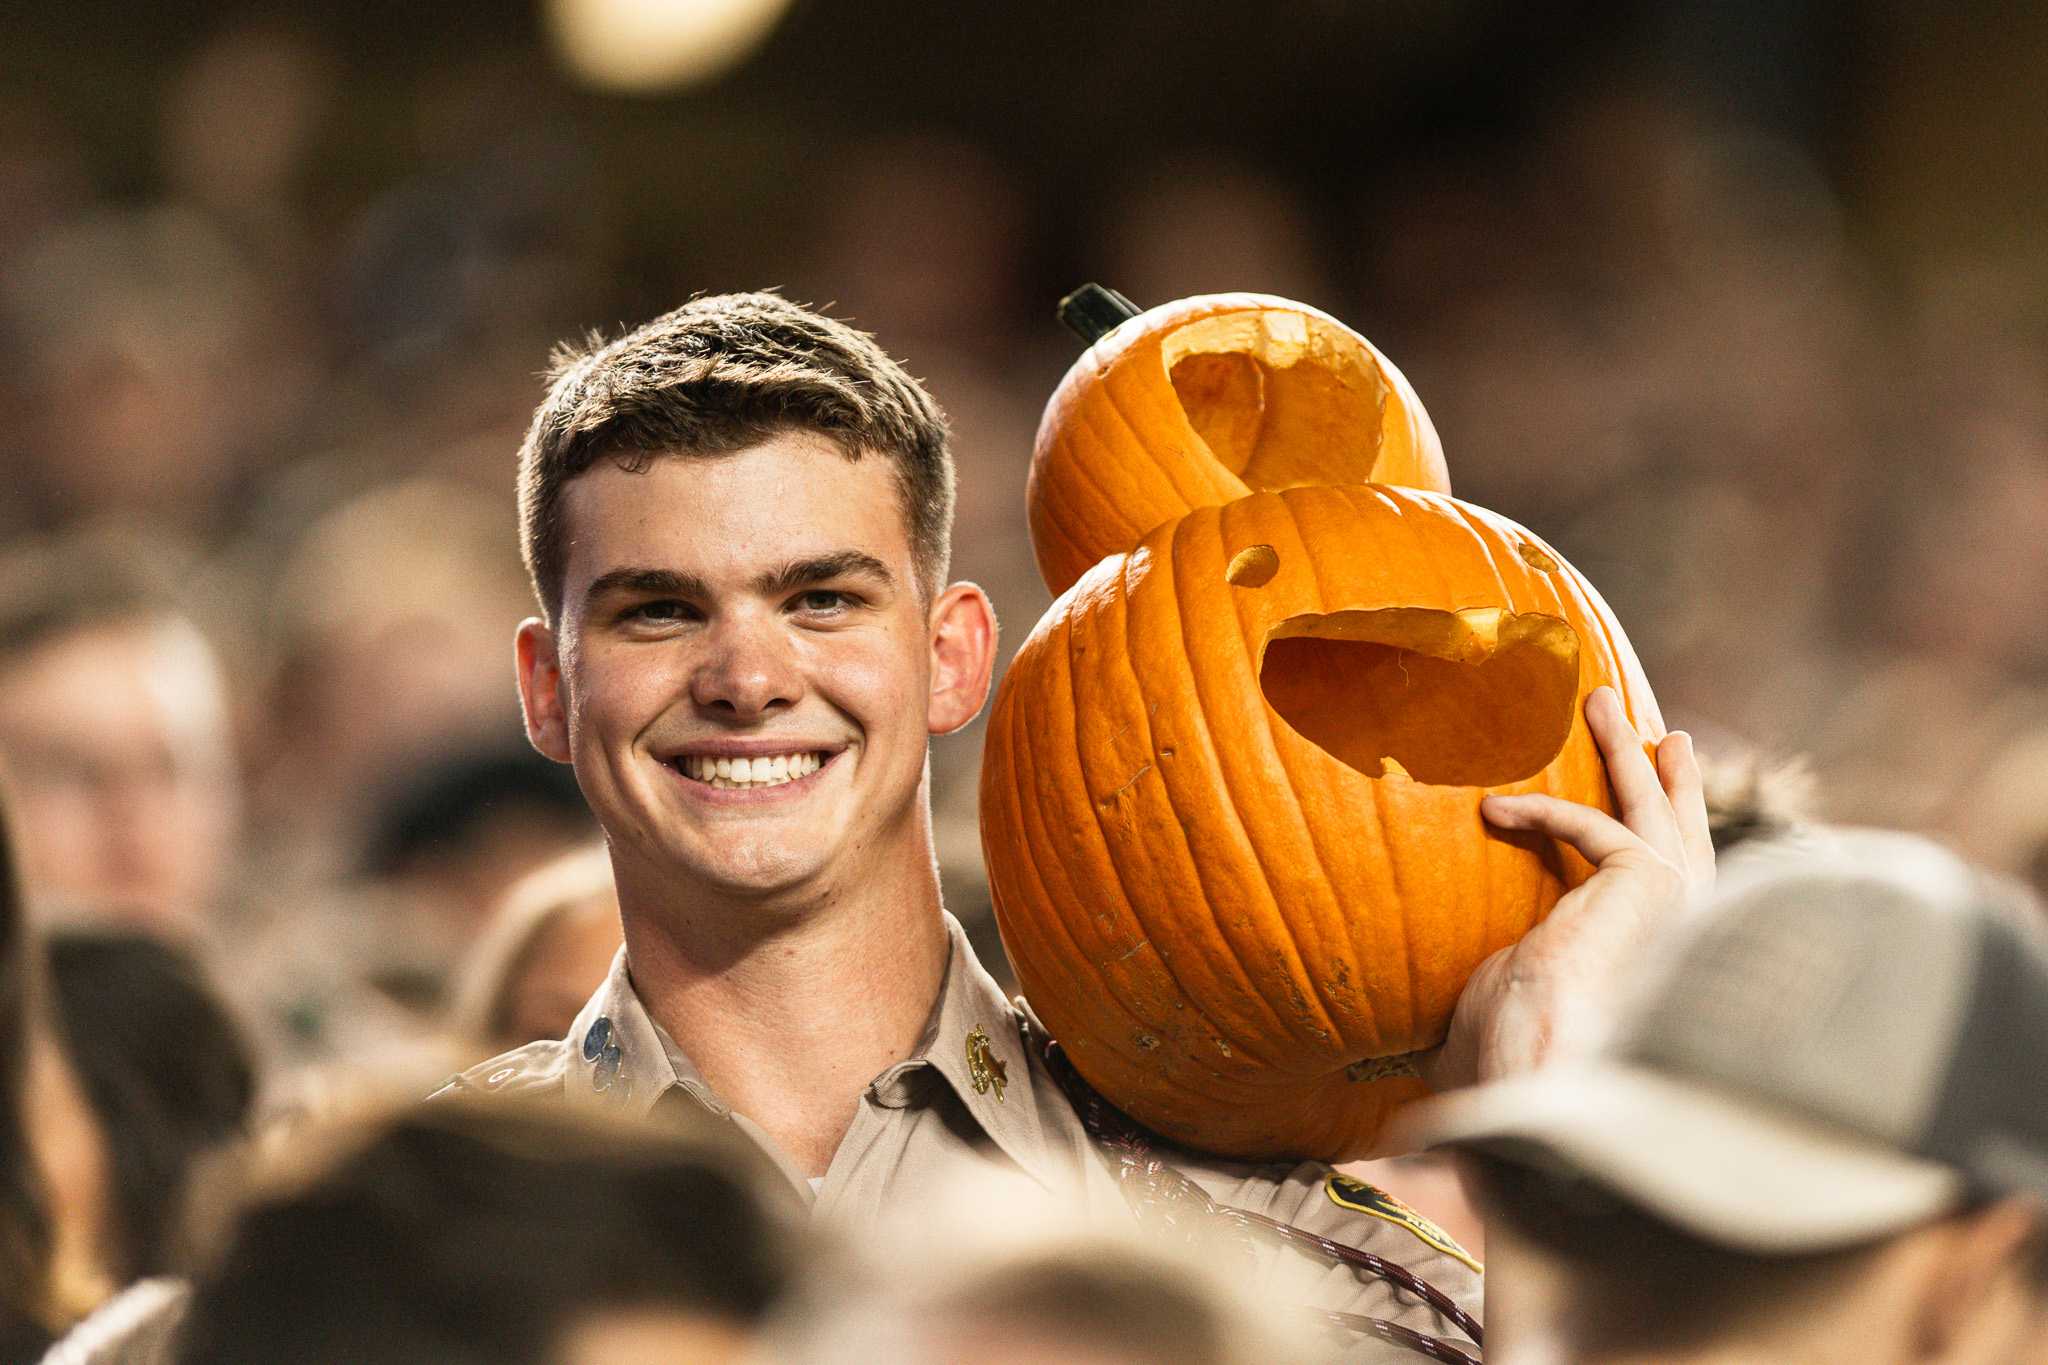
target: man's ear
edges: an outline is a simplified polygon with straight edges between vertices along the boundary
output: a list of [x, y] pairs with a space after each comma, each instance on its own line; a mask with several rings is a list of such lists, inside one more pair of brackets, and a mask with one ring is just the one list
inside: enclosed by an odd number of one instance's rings
[[968, 724], [984, 705], [989, 691], [996, 652], [997, 626], [990, 600], [979, 586], [964, 582], [951, 585], [934, 603], [930, 615], [931, 670], [928, 703], [928, 732], [936, 736], [951, 733]]
[[1947, 1244], [1924, 1283], [1916, 1315], [1917, 1359], [1929, 1361], [2014, 1359], [1999, 1342], [2018, 1343], [2034, 1317], [2036, 1292], [2022, 1256], [2042, 1230], [2042, 1207], [2026, 1199], [2008, 1198], [1949, 1220]]
[[566, 708], [557, 643], [553, 632], [540, 618], [530, 618], [520, 623], [515, 638], [516, 667], [526, 731], [531, 745], [543, 755], [560, 763], [571, 762]]

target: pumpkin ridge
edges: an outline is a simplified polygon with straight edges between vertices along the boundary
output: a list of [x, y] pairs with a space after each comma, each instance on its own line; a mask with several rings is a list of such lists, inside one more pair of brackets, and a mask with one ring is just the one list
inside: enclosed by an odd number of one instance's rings
[[[1128, 531], [1129, 518], [1122, 514], [1121, 507], [1124, 500], [1113, 495], [1094, 468], [1094, 461], [1083, 462], [1076, 460], [1073, 467], [1074, 483], [1090, 492], [1103, 507], [1116, 509], [1116, 514]], [[1092, 412], [1084, 411], [1079, 419], [1083, 429], [1093, 434], [1107, 447], [1114, 444], [1101, 436], [1096, 417]], [[1086, 559], [1088, 548], [1076, 542], [1078, 559]], [[1137, 454], [1149, 462], [1150, 455], [1139, 440]], [[1085, 574], [1089, 566], [1085, 565], [1073, 576], [1075, 581]], [[1135, 441], [1137, 434], [1126, 419], [1124, 424]], [[1129, 535], [1130, 544], [1135, 545], [1141, 536]], [[1085, 517], [1076, 516], [1075, 520], [1086, 521]], [[1098, 556], [1095, 563], [1108, 556]]]
[[[1395, 917], [1402, 930], [1401, 958], [1409, 984], [1405, 1004], [1405, 1033], [1409, 1039], [1418, 1039], [1418, 1013], [1422, 996], [1416, 948], [1408, 918], [1404, 915]], [[1407, 890], [1403, 884], [1402, 869], [1404, 849], [1393, 846], [1395, 836], [1387, 817], [1383, 779], [1367, 781], [1374, 807], [1374, 818], [1389, 844], [1385, 860], [1394, 888], [1397, 904], [1408, 905]], [[1392, 508], [1401, 527], [1419, 541], [1421, 534], [1400, 504], [1401, 500], [1381, 485], [1363, 486], [1375, 500]], [[1288, 510], [1297, 527], [1297, 533], [1305, 542], [1307, 538], [1290, 502]], [[1341, 494], [1356, 507], [1358, 498], [1353, 489], [1347, 488]]]
[[[1264, 993], [1257, 989], [1254, 975], [1223, 925], [1212, 918], [1215, 936], [1235, 973], [1237, 987], [1278, 1033], [1286, 1033], [1285, 1020]], [[1179, 836], [1174, 845], [1182, 851], [1189, 878], [1202, 886], [1206, 902], [1208, 889], [1201, 860], [1188, 836], [1189, 822], [1179, 803], [1174, 799], [1173, 786], [1161, 772], [1162, 793]], [[1122, 667], [1140, 696], [1145, 696], [1145, 685], [1136, 668], [1131, 636], [1133, 613], [1129, 608], [1133, 595], [1126, 580]], [[1200, 1011], [1213, 1034], [1262, 1066], [1271, 1066], [1258, 1047], [1243, 1047], [1236, 1030], [1225, 1031], [1204, 1009]], [[1199, 705], [1193, 708], [1202, 742], [1214, 756], [1219, 754], [1208, 730], [1206, 716]], [[1177, 585], [1179, 577], [1168, 555], [1154, 555], [1154, 572], [1166, 572], [1168, 585]], [[1172, 620], [1184, 662], [1188, 659], [1185, 638], [1177, 613]], [[1153, 734], [1150, 708], [1142, 720], [1149, 741]], [[1193, 685], [1193, 668], [1190, 662], [1187, 672], [1197, 700], [1201, 701], [1199, 687]], [[1178, 609], [1180, 595], [1175, 591], [1169, 593]], [[1225, 803], [1235, 821], [1235, 808]], [[1181, 982], [1178, 973], [1172, 973], [1178, 986]], [[1230, 973], [1216, 972], [1220, 980]], [[1124, 574], [1128, 577], [1128, 555]]]
[[[1033, 853], [1051, 847], [1042, 838], [1043, 821], [1035, 818], [1038, 802], [1026, 794], [1039, 790], [1039, 782], [1027, 780], [1007, 784], [1006, 811], [1015, 821], [1003, 828], [1023, 833], [1021, 854], [1015, 860], [1004, 858], [1004, 866], [1033, 881], [1044, 896], [1036, 903], [1055, 907], [1060, 903], [1051, 893], [1049, 879]], [[1068, 939], [1074, 960], [1083, 958], [1063, 917], [1056, 913], [1019, 922], [1032, 926], [1032, 932], [1015, 935], [1020, 942], [1032, 945], [1023, 954], [1010, 947], [1012, 935], [1006, 933], [1004, 941], [1022, 977], [1029, 972], [1044, 925], [1057, 924], [1059, 934]], [[1013, 733], [1020, 722], [1020, 711], [1013, 708], [1003, 716], [1005, 730], [996, 749], [1009, 764], [1017, 765], [1027, 779], [1037, 777], [1031, 766], [1030, 749], [1016, 743]], [[997, 878], [991, 876], [992, 898], [1000, 927], [1008, 916]], [[998, 710], [1002, 710], [1003, 697], [998, 697]], [[1055, 958], [1058, 948], [1048, 945]], [[1062, 869], [1061, 881], [1067, 880]]]
[[[1291, 930], [1274, 892], [1275, 878], [1259, 839], [1245, 823], [1240, 791], [1231, 785], [1230, 764], [1218, 761], [1215, 776], [1228, 798], [1223, 806], [1262, 883], [1261, 901], [1269, 927]], [[1196, 521], [1219, 519], [1198, 514], [1175, 523], [1169, 542], [1173, 551], [1166, 559], [1170, 566], [1169, 582], [1180, 620], [1187, 620], [1189, 603], [1180, 588], [1191, 575], [1182, 572], [1183, 536], [1190, 534]], [[1284, 1017], [1278, 1019], [1286, 1033], [1298, 1036], [1304, 1026], [1310, 1034], [1321, 1030], [1331, 1042], [1342, 1037], [1311, 980], [1322, 1028], [1304, 1018], [1296, 1021], [1297, 1027], [1288, 1027]], [[1285, 964], [1285, 974], [1298, 986], [1309, 974], [1290, 932], [1283, 932], [1277, 945], [1282, 951], [1276, 960]], [[1222, 754], [1208, 728], [1208, 711], [1216, 699], [1202, 685], [1210, 670], [1193, 668], [1191, 659], [1190, 668], [1202, 705], [1198, 709], [1205, 737], [1214, 753]], [[1278, 763], [1278, 752], [1268, 731], [1266, 760]]]
[[[1449, 601], [1456, 599], [1447, 556], [1433, 555], [1418, 518], [1404, 516], [1402, 522], [1414, 540], [1419, 558], [1431, 566], [1439, 583], [1438, 600]], [[1474, 917], [1459, 916], [1456, 922], [1465, 933], [1466, 941], [1459, 945], [1462, 958], [1475, 964], [1483, 960], [1487, 940], [1485, 924], [1474, 922]], [[1444, 507], [1432, 510], [1449, 513], [1463, 533], [1480, 540], [1483, 549], [1483, 538], [1477, 536], [1463, 510], [1455, 501], [1447, 499]], [[1511, 604], [1517, 600], [1513, 594], [1506, 594], [1503, 600]], [[1576, 676], [1573, 683], [1575, 695], [1578, 681]], [[1415, 966], [1411, 955], [1411, 972]]]
[[[1059, 496], [1056, 484], [1052, 490], [1040, 493], [1030, 488], [1030, 482], [1039, 476], [1035, 465], [1027, 480], [1027, 507], [1043, 509], [1043, 514], [1029, 529], [1034, 548], [1034, 560], [1038, 558], [1037, 545], [1041, 525], [1045, 533], [1057, 537], [1060, 545], [1070, 551], [1069, 558], [1077, 560], [1086, 554], [1086, 550], [1067, 526], [1072, 511], [1051, 505]], [[1050, 587], [1050, 575], [1045, 572], [1045, 566], [1040, 564], [1041, 579]]]
[[[1483, 927], [1483, 946], [1505, 941], [1501, 933], [1502, 926], [1496, 922], [1502, 903], [1495, 893], [1496, 873], [1492, 847], [1482, 846], [1479, 864], [1484, 894], [1485, 920]], [[1499, 587], [1502, 601], [1515, 601], [1502, 569], [1502, 565], [1486, 538], [1475, 530], [1474, 535], [1478, 541]], [[1561, 620], [1569, 621], [1560, 599], [1556, 604]], [[1547, 764], [1542, 775], [1546, 788], [1550, 785], [1547, 776], [1551, 766]], [[1555, 586], [1546, 582], [1544, 586], [1556, 598]], [[1479, 819], [1484, 830], [1484, 817], [1475, 809], [1474, 818]], [[1569, 745], [1570, 735], [1568, 730], [1564, 743]], [[1580, 661], [1581, 677], [1586, 664]], [[1491, 842], [1491, 834], [1484, 836]]]
[[[1056, 908], [1054, 913], [1043, 918], [1057, 923], [1057, 932], [1067, 945], [1067, 969], [1048, 973], [1048, 979], [1073, 978], [1085, 972], [1112, 1012], [1127, 1020], [1143, 1022], [1129, 992], [1103, 970], [1101, 963], [1083, 946], [1076, 929], [1057, 909], [1062, 903], [1076, 908], [1085, 917], [1090, 911], [1091, 899], [1078, 893], [1078, 887], [1094, 884], [1085, 867], [1074, 865], [1063, 854], [1071, 848], [1070, 840], [1047, 838], [1047, 831], [1063, 823], [1059, 809], [1048, 812], [1044, 803], [1049, 799], [1057, 809], [1071, 800], [1055, 773], [1051, 781], [1031, 784], [1040, 797], [1025, 804], [1019, 791], [1019, 817], [1038, 830], [1029, 842], [1033, 848], [1050, 852], [1064, 896], [1049, 895], [1044, 903]], [[1070, 698], [1072, 694], [1071, 628], [1063, 628], [1064, 641], [1046, 640], [1042, 647], [1049, 648], [1058, 642], [1068, 665]], [[1008, 743], [1024, 764], [1032, 765], [1036, 748], [1012, 739]], [[1047, 871], [1027, 856], [1034, 878], [1050, 891]], [[1125, 901], [1126, 922], [1137, 919], [1126, 888], [1119, 886], [1116, 893]], [[1024, 725], [1024, 713], [1019, 709], [1009, 718], [1013, 729]], [[1061, 956], [1058, 945], [1047, 943], [1055, 959]], [[1065, 715], [1079, 715], [1070, 706]], [[1088, 800], [1084, 789], [1080, 799]]]
[[[1288, 1035], [1287, 1023], [1274, 1005], [1256, 985], [1254, 974], [1225, 925], [1212, 917], [1215, 938], [1234, 971], [1237, 988], [1245, 994], [1253, 1012], [1262, 1012], [1277, 1036]], [[1177, 837], [1174, 844], [1183, 852], [1190, 879], [1202, 885], [1206, 901], [1208, 888], [1202, 861], [1188, 836], [1190, 824], [1179, 802], [1174, 799], [1172, 784], [1161, 778]], [[1194, 729], [1193, 738], [1208, 751], [1211, 767], [1220, 767], [1221, 753], [1208, 726], [1201, 691], [1190, 662], [1187, 681], [1197, 703], [1190, 711]], [[1177, 586], [1179, 579], [1170, 555], [1155, 555], [1155, 572], [1165, 572], [1176, 611], [1169, 617], [1184, 662], [1188, 657]], [[1125, 617], [1126, 649], [1123, 665], [1134, 685], [1142, 690], [1143, 684], [1128, 646], [1133, 613]], [[1242, 846], [1250, 846], [1233, 804], [1227, 801], [1218, 803], [1227, 814]], [[1209, 1019], [1213, 1032], [1236, 1048], [1241, 1046], [1239, 1037], [1231, 1036]], [[1268, 1065], [1258, 1047], [1241, 1050], [1264, 1066]], [[1150, 716], [1145, 720], [1148, 734], [1152, 733]], [[1218, 972], [1219, 979], [1230, 974]]]
[[[1129, 499], [1117, 496], [1100, 478], [1094, 470], [1094, 462], [1076, 462], [1077, 482], [1085, 484], [1103, 506], [1117, 509], [1117, 514], [1124, 526], [1130, 549], [1110, 553], [1130, 553], [1153, 531], [1186, 514], [1185, 510], [1175, 512], [1151, 527], [1137, 527], [1121, 509]], [[1152, 455], [1135, 425], [1116, 403], [1113, 390], [1105, 387], [1106, 405], [1117, 418], [1130, 437], [1138, 457], [1158, 474], [1184, 504], [1189, 502], [1184, 493], [1173, 481], [1171, 474]], [[1084, 411], [1080, 422], [1106, 446], [1114, 444], [1103, 437], [1092, 413]], [[1110, 555], [1104, 554], [1082, 565], [1074, 577], [1075, 582], [1094, 565]], [[1076, 543], [1077, 558], [1085, 558], [1088, 552], [1085, 546]]]
[[[1402, 521], [1414, 540], [1419, 556], [1432, 567], [1439, 583], [1439, 600], [1451, 601], [1455, 597], [1447, 556], [1432, 555], [1419, 519], [1403, 515]], [[1456, 922], [1464, 931], [1466, 940], [1459, 945], [1463, 959], [1476, 965], [1485, 957], [1486, 929], [1483, 922], [1474, 923], [1475, 917], [1459, 916]], [[1455, 500], [1446, 498], [1441, 505], [1430, 510], [1440, 517], [1447, 513], [1467, 536], [1475, 534], [1462, 506]], [[1512, 593], [1502, 599], [1511, 604], [1517, 600]], [[1573, 683], [1575, 696], [1579, 679], [1575, 676]], [[1417, 966], [1411, 954], [1411, 972]], [[1398, 500], [1398, 494], [1387, 494], [1392, 497]], [[1477, 817], [1476, 800], [1473, 813]]]
[[[1135, 922], [1145, 940], [1150, 942], [1166, 976], [1189, 1009], [1196, 1014], [1214, 1037], [1225, 1040], [1231, 1048], [1259, 1066], [1271, 1065], [1260, 1049], [1243, 1047], [1239, 1030], [1223, 1028], [1201, 1003], [1199, 994], [1189, 990], [1180, 970], [1157, 949], [1160, 942], [1175, 942], [1176, 935], [1162, 934], [1160, 927], [1147, 921], [1136, 897], [1131, 896], [1121, 860], [1111, 855], [1113, 847], [1102, 825], [1102, 815], [1092, 799], [1089, 803], [1098, 836]], [[1119, 662], [1130, 678], [1135, 693], [1142, 700], [1146, 692], [1133, 664], [1131, 644], [1131, 555], [1125, 554], [1117, 570], [1123, 644]], [[1284, 1022], [1254, 986], [1253, 979], [1233, 947], [1225, 940], [1231, 964], [1236, 970], [1238, 988], [1247, 1000], [1265, 1006], [1274, 1025]], [[1203, 882], [1200, 864], [1186, 838], [1186, 821], [1172, 799], [1171, 790], [1160, 774], [1167, 804], [1173, 812], [1175, 827], [1182, 832], [1179, 844], [1185, 851], [1189, 870], [1198, 883]], [[1143, 727], [1147, 748], [1154, 748], [1149, 710], [1142, 704], [1132, 724]], [[1069, 702], [1079, 707], [1077, 673], [1069, 666]], [[1085, 762], [1085, 755], [1078, 754], [1080, 729], [1076, 728], [1077, 762]], [[1068, 637], [1070, 662], [1073, 633], [1070, 627]], [[1139, 1023], [1147, 1023], [1133, 1012]], [[1205, 901], [1208, 888], [1203, 886]]]
[[[1182, 506], [1156, 525], [1161, 525], [1185, 515], [1191, 510], [1215, 504], [1214, 489], [1204, 489], [1199, 496], [1191, 496], [1177, 471], [1201, 468], [1189, 461], [1179, 460], [1169, 465], [1159, 460], [1131, 417], [1124, 409], [1117, 388], [1113, 383], [1105, 382], [1102, 387], [1104, 404], [1130, 434], [1149, 465], [1158, 472]], [[1207, 444], [1194, 429], [1177, 398], [1173, 409], [1190, 438], [1199, 444], [1202, 451], [1217, 468], [1223, 468]], [[1225, 487], [1221, 490], [1231, 500], [1247, 496], [1251, 490], [1236, 476], [1225, 469], [1224, 475], [1237, 489]], [[1141, 540], [1155, 527], [1146, 528], [1136, 539]]]
[[[1509, 602], [1518, 600], [1503, 571], [1502, 561], [1495, 553], [1495, 542], [1504, 540], [1497, 527], [1478, 522], [1467, 514], [1463, 519], [1467, 531], [1477, 543], [1488, 567], [1493, 574], [1502, 601]], [[1559, 618], [1568, 622], [1570, 618], [1560, 611]]]
[[[1129, 556], [1123, 556], [1114, 571], [1115, 591], [1102, 590], [1096, 609], [1067, 617], [1061, 642], [1065, 660], [1067, 714], [1077, 717], [1072, 733], [1077, 781], [1072, 793], [1081, 810], [1074, 811], [1075, 833], [1092, 828], [1094, 836], [1090, 847], [1108, 867], [1108, 882], [1084, 866], [1070, 884], [1087, 892], [1073, 897], [1072, 906], [1085, 919], [1110, 883], [1121, 906], [1120, 927], [1154, 950], [1161, 971], [1182, 1001], [1192, 1003], [1196, 998], [1157, 945], [1173, 939], [1147, 918], [1142, 897], [1132, 893], [1132, 879], [1142, 879], [1147, 869], [1127, 866], [1103, 821], [1103, 814], [1089, 785], [1083, 727], [1077, 719], [1087, 714], [1082, 705], [1083, 672], [1075, 657], [1082, 644], [1079, 624], [1090, 625], [1098, 661], [1107, 657], [1102, 641], [1110, 632], [1100, 629], [1105, 610], [1128, 603]], [[1123, 978], [1128, 990], [1110, 990], [1129, 1026], [1148, 1032], [1166, 1028], [1165, 1012], [1143, 1008], [1147, 993], [1142, 982]], [[1111, 1049], [1122, 1066], [1147, 1075], [1146, 1062], [1128, 1055], [1123, 1045], [1133, 1028], [1119, 1029]], [[1080, 957], [1094, 977], [1108, 987], [1112, 974], [1106, 964], [1083, 950]], [[1195, 1012], [1216, 1029], [1197, 1004]], [[1069, 838], [1068, 846], [1089, 841]], [[1077, 824], [1084, 817], [1089, 825]]]
[[[1383, 857], [1392, 885], [1395, 905], [1408, 904], [1401, 874], [1402, 850], [1396, 847], [1384, 804], [1384, 779], [1365, 779], [1373, 803], [1373, 819], [1381, 834]], [[1393, 916], [1401, 931], [1401, 959], [1405, 967], [1408, 983], [1403, 1031], [1408, 1038], [1416, 1038], [1419, 988], [1413, 940], [1407, 916]], [[1283, 493], [1278, 495], [1285, 508], [1287, 519], [1308, 560], [1316, 581], [1319, 600], [1328, 605], [1331, 599], [1322, 571], [1308, 550], [1309, 537], [1298, 516], [1295, 501]], [[1355, 507], [1357, 499], [1351, 489], [1345, 488], [1340, 494]], [[1267, 703], [1270, 729], [1272, 718], [1286, 724]], [[1300, 795], [1290, 788], [1289, 796], [1300, 810]], [[1382, 1026], [1378, 1032], [1383, 1046], [1386, 1030]], [[1378, 486], [1370, 486], [1373, 493], [1383, 496]], [[1409, 520], [1396, 513], [1405, 527]], [[1374, 931], [1381, 927], [1376, 921]]]
[[[1036, 792], [1041, 784], [1035, 781], [998, 784], [1004, 789], [1005, 813], [1014, 819], [1004, 828], [1026, 832], [1026, 850], [1049, 847], [1042, 837], [1034, 837], [1030, 831], [1034, 825], [1043, 828], [1043, 821], [1032, 818], [1038, 801], [1026, 799], [1026, 788]], [[1062, 955], [1057, 945], [1041, 942], [1037, 934], [1004, 934], [1004, 942], [1022, 979], [1033, 973], [1032, 963], [1044, 964], [1039, 952], [1042, 945], [1056, 962]], [[1027, 778], [1036, 778], [1028, 746], [1018, 744], [1015, 732], [1022, 723], [1023, 711], [1013, 706], [1003, 718], [1005, 729], [1000, 745], [1008, 762], [1019, 766]], [[1035, 904], [1054, 906], [1060, 903], [1050, 892], [1048, 878], [1028, 850], [1022, 856], [1004, 863], [1035, 885], [1040, 894]], [[1067, 945], [1066, 960], [1079, 963], [1087, 960], [1064, 917], [1056, 912], [1024, 921], [1035, 926], [1054, 926]], [[992, 876], [991, 890], [1000, 928], [1008, 917]], [[1054, 969], [1046, 971], [1047, 978], [1068, 974]], [[1024, 953], [1017, 952], [1012, 942], [1029, 945]], [[1044, 936], [1049, 941], [1051, 934], [1049, 927]]]
[[[1317, 835], [1316, 826], [1302, 807], [1297, 774], [1274, 730], [1275, 712], [1263, 694], [1260, 679], [1266, 641], [1263, 630], [1255, 646], [1249, 641], [1240, 609], [1238, 635], [1254, 695], [1259, 695], [1261, 715], [1273, 760], [1289, 779], [1283, 786], [1303, 840], [1322, 875], [1316, 884], [1330, 888], [1329, 907], [1344, 930], [1341, 936], [1344, 965], [1363, 976], [1362, 965], [1357, 961], [1347, 908], [1330, 873], [1329, 859]], [[1279, 497], [1279, 505], [1296, 540], [1295, 559], [1305, 561], [1316, 583], [1318, 603], [1325, 607], [1333, 605], [1315, 555], [1310, 552], [1286, 498]], [[1318, 957], [1328, 957], [1329, 935], [1321, 918], [1313, 908], [1307, 910], [1315, 933]], [[1310, 975], [1310, 984], [1334, 1026], [1336, 1009], [1319, 982]], [[1376, 1040], [1384, 1038], [1384, 1030], [1376, 1010], [1368, 1004], [1369, 1025]], [[1221, 537], [1224, 519], [1247, 504], [1240, 502], [1217, 509], [1217, 530]], [[1350, 1051], [1353, 1042], [1341, 1029], [1332, 1035], [1342, 1051]], [[1227, 552], [1229, 540], [1222, 540]]]

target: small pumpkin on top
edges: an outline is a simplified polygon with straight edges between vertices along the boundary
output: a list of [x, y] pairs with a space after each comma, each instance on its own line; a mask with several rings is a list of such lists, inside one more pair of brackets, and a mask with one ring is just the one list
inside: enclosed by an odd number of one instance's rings
[[1076, 362], [1047, 405], [1036, 443], [1026, 495], [1030, 530], [1042, 578], [1058, 595], [1100, 558], [1129, 549], [1147, 532], [1170, 518], [1260, 492], [1307, 485], [1379, 482], [1450, 492], [1442, 448], [1427, 413], [1402, 373], [1363, 337], [1319, 310], [1264, 294], [1233, 293], [1184, 298], [1117, 325]]

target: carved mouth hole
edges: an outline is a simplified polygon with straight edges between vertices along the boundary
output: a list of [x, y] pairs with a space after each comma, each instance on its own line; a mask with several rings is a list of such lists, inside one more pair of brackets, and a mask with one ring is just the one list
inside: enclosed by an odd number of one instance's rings
[[1553, 761], [1570, 733], [1576, 710], [1579, 644], [1575, 631], [1559, 618], [1490, 608], [1454, 612], [1417, 607], [1292, 617], [1271, 630], [1259, 673], [1265, 699], [1292, 729], [1342, 762], [1373, 779], [1400, 772], [1421, 783], [1494, 788], [1533, 777]]
[[1382, 415], [1389, 388], [1372, 354], [1345, 330], [1308, 315], [1276, 310], [1248, 310], [1205, 319], [1170, 333], [1161, 346], [1170, 381], [1189, 421], [1216, 459], [1254, 491], [1276, 491], [1294, 486], [1368, 482], [1382, 443]]

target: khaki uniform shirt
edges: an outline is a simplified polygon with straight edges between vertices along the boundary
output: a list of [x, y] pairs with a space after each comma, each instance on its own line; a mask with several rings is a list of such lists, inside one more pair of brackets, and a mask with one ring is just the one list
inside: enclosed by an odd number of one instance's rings
[[[795, 1197], [831, 1223], [866, 1224], [970, 1160], [987, 1162], [1096, 1209], [1128, 1209], [1112, 1170], [1035, 1048], [1027, 1046], [1028, 1015], [1004, 996], [975, 958], [964, 933], [948, 914], [951, 956], [938, 1004], [917, 1054], [886, 1069], [871, 1082], [825, 1176], [815, 1190], [759, 1127], [724, 1104], [638, 1000], [622, 952], [565, 1039], [535, 1042], [469, 1069], [436, 1093], [548, 1094], [648, 1115], [667, 1105], [691, 1102], [732, 1123], [785, 1174]], [[1250, 1164], [1191, 1153], [1161, 1143], [1156, 1152], [1220, 1204], [1269, 1216], [1401, 1264], [1479, 1317], [1480, 1268], [1439, 1230], [1390, 1199], [1315, 1162]], [[1260, 1299], [1380, 1318], [1454, 1343], [1476, 1357], [1479, 1352], [1457, 1328], [1420, 1299], [1373, 1275], [1263, 1240], [1255, 1293]], [[1363, 1336], [1344, 1358], [1413, 1365], [1425, 1356]]]

